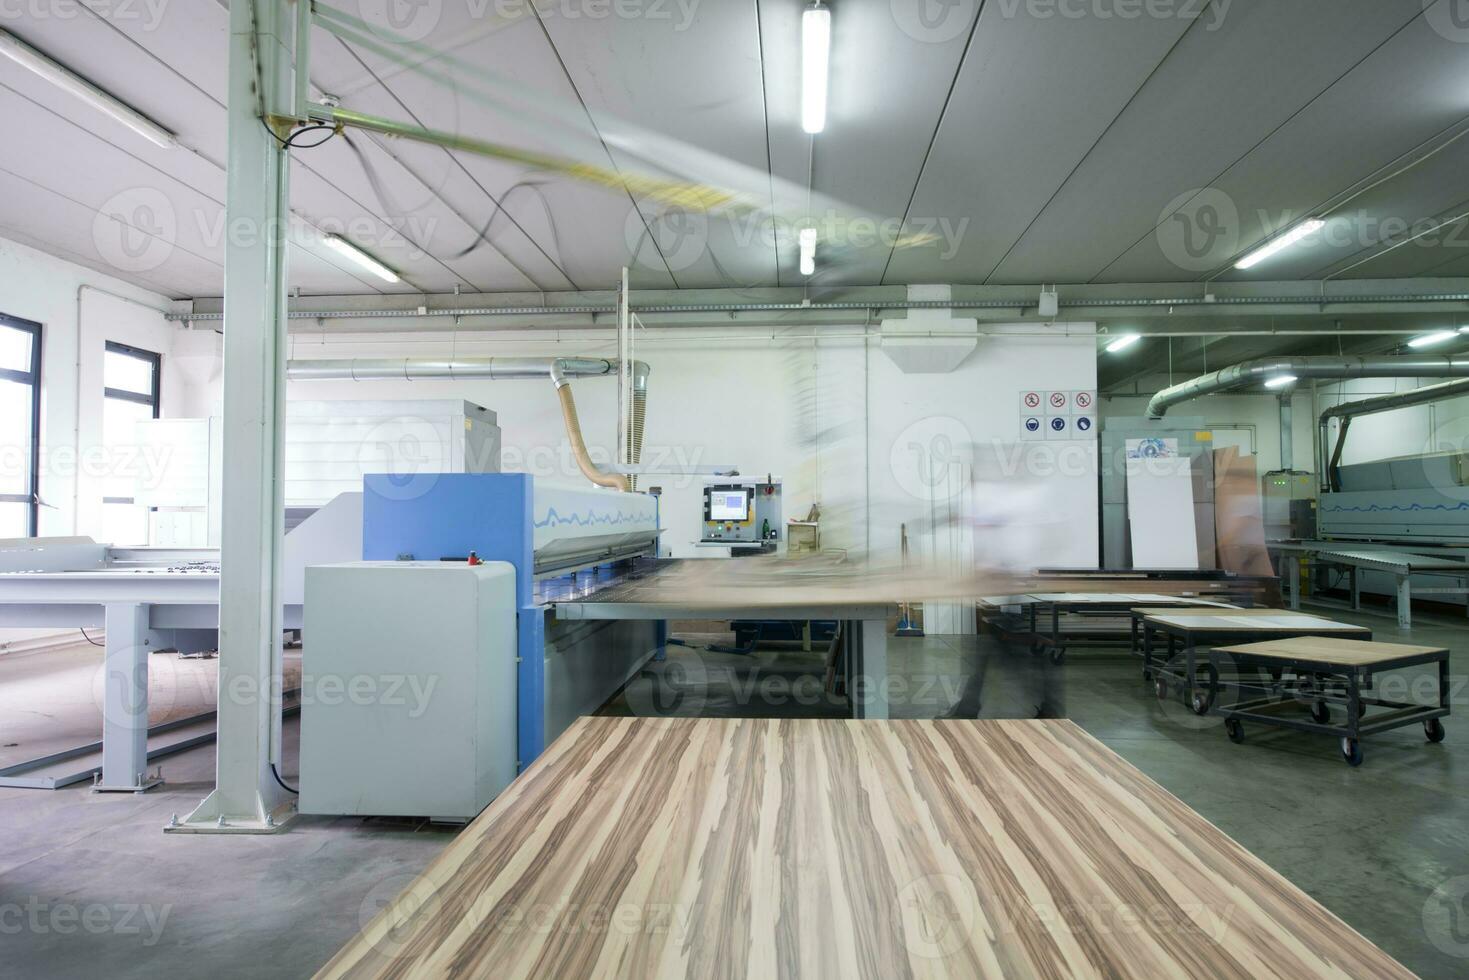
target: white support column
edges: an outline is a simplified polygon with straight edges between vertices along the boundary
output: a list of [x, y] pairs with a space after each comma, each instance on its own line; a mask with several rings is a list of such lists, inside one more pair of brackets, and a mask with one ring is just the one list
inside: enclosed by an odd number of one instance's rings
[[101, 781], [93, 786], [96, 791], [143, 792], [162, 781], [147, 776], [148, 701], [148, 628], [149, 608], [146, 604], [116, 603], [105, 606], [105, 651], [103, 717], [103, 761]]
[[289, 160], [279, 138], [263, 124], [263, 115], [293, 116], [292, 59], [294, 19], [288, 0], [236, 0], [230, 4], [229, 137], [226, 219], [232, 231], [227, 244], [225, 274], [222, 545], [221, 564], [219, 692], [216, 788], [182, 824], [169, 825], [175, 831], [253, 833], [272, 832], [294, 813], [294, 799], [279, 786], [270, 769], [279, 760], [281, 652], [280, 557], [283, 528], [280, 427], [284, 421], [284, 369]]
[[887, 719], [889, 715], [889, 684], [886, 624], [885, 620], [865, 620], [860, 622], [862, 660], [861, 679], [865, 686], [864, 694], [857, 717], [868, 719]]

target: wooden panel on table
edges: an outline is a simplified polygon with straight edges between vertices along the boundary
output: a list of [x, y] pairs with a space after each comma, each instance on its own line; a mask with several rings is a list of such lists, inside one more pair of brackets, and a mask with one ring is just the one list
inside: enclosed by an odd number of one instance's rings
[[1367, 666], [1415, 657], [1436, 655], [1446, 653], [1446, 648], [1308, 636], [1215, 648], [1216, 652], [1277, 658], [1342, 666]]
[[323, 969], [322, 976], [655, 977], [1002, 977], [1034, 976], [1409, 977], [1404, 968], [1152, 781], [1068, 721], [890, 721], [596, 718], [582, 718], [445, 850], [423, 875]]

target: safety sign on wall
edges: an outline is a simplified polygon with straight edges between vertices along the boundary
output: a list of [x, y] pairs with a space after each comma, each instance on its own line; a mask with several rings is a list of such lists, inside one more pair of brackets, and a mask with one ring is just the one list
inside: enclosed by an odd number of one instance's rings
[[1057, 390], [1029, 389], [1020, 392], [1020, 437], [1025, 440], [1074, 440], [1094, 438], [1097, 420], [1095, 413], [1096, 392], [1089, 390]]

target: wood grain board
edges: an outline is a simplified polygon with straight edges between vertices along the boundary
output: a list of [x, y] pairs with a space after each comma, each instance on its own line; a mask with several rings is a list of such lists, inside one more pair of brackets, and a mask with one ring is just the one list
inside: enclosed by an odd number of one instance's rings
[[1446, 648], [1319, 637], [1296, 637], [1292, 638], [1216, 648], [1216, 652], [1249, 655], [1346, 666], [1368, 666], [1415, 657], [1447, 654]]
[[1152, 781], [1068, 721], [888, 721], [620, 718], [582, 718], [452, 843], [428, 869], [320, 971], [323, 977], [716, 977], [745, 978], [1068, 977], [1409, 977], [1408, 971]]
[[1180, 615], [1196, 616], [1215, 615], [1227, 615], [1245, 611], [1235, 607], [1226, 606], [1214, 607], [1195, 607], [1191, 606], [1183, 608], [1158, 606], [1160, 607], [1135, 607], [1129, 611], [1135, 616]]
[[1354, 633], [1370, 635], [1370, 630], [1364, 627], [1337, 622], [1296, 612], [1269, 610], [1264, 611], [1238, 610], [1233, 615], [1201, 614], [1171, 612], [1146, 616], [1146, 622], [1188, 631], [1244, 633], [1257, 630], [1264, 632], [1299, 631], [1303, 634], [1312, 633]]

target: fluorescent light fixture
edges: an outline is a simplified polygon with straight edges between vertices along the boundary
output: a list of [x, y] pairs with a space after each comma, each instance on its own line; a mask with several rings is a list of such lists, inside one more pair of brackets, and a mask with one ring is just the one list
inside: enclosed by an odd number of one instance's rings
[[805, 9], [802, 19], [802, 127], [807, 134], [817, 134], [824, 130], [826, 122], [830, 44], [830, 8], [817, 5]]
[[1130, 347], [1136, 343], [1141, 337], [1136, 334], [1127, 334], [1118, 337], [1106, 346], [1105, 350], [1109, 353], [1117, 353]]
[[1236, 264], [1235, 268], [1242, 270], [1250, 269], [1326, 226], [1324, 220], [1314, 218], [1306, 220], [1264, 246], [1247, 255]]
[[1413, 338], [1407, 342], [1407, 346], [1414, 349], [1436, 345], [1457, 337], [1460, 332], [1452, 330], [1443, 330]]
[[1458, 332], [1461, 334], [1469, 334], [1469, 325], [1458, 327]]
[[116, 98], [6, 31], [0, 29], [0, 53], [45, 79], [57, 87], [83, 101], [162, 148], [171, 148], [177, 145], [176, 136]]
[[800, 229], [798, 236], [800, 255], [800, 273], [805, 276], [813, 276], [815, 269], [814, 256], [817, 238], [817, 232], [813, 226]]
[[363, 268], [388, 282], [393, 283], [400, 281], [399, 276], [386, 266], [359, 248], [337, 234], [327, 234], [323, 239], [326, 245]]
[[1295, 375], [1284, 374], [1271, 377], [1264, 382], [1265, 388], [1275, 389], [1284, 387], [1297, 383], [1298, 379]]

